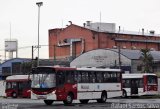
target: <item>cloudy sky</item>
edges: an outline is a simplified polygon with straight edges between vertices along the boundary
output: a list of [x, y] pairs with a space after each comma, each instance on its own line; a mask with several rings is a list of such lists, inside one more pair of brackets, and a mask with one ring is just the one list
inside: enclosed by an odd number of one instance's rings
[[[157, 34], [160, 34], [160, 0], [40, 0], [43, 2], [43, 6], [41, 7], [40, 32], [40, 45], [48, 45], [48, 31], [49, 29], [65, 27], [68, 23], [68, 21], [72, 21], [75, 24], [82, 26], [84, 22], [89, 21], [96, 22], [100, 21], [100, 12], [101, 14], [101, 21], [108, 23], [116, 23], [116, 27], [121, 26], [125, 30], [138, 31], [143, 28], [147, 31], [151, 30], [155, 30]], [[19, 48], [28, 46], [37, 45], [38, 33], [37, 26], [38, 20], [38, 8], [35, 2], [40, 2], [37, 0], [0, 0], [0, 51], [1, 59], [4, 55], [4, 43], [5, 39], [9, 39], [11, 34], [11, 38], [17, 39]], [[24, 57], [31, 58], [31, 47], [27, 48], [19, 49], [19, 54], [18, 52], [19, 57]], [[40, 58], [48, 58], [48, 51], [47, 47], [43, 47], [40, 50]], [[35, 55], [36, 57], [37, 50], [35, 50]]]

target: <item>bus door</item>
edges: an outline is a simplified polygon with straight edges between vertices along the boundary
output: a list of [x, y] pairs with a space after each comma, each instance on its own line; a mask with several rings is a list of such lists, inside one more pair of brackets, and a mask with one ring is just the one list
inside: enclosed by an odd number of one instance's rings
[[18, 85], [18, 91], [17, 89], [18, 93], [18, 96], [23, 96], [23, 82], [19, 82], [17, 83]]
[[136, 79], [132, 79], [131, 82], [131, 95], [138, 94], [138, 85], [136, 81]]

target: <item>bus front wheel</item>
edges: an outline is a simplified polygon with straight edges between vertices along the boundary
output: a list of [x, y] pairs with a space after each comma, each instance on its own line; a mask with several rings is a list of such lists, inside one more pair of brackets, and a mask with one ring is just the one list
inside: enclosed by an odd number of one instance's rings
[[44, 100], [44, 103], [47, 105], [51, 105], [53, 102], [53, 100]]
[[127, 98], [127, 94], [125, 90], [123, 90], [122, 93], [122, 98]]
[[69, 93], [66, 98], [67, 99], [62, 102], [66, 105], [71, 104], [72, 104], [73, 98], [73, 94], [71, 93]]
[[13, 98], [17, 98], [17, 93], [15, 92], [13, 92], [12, 95]]

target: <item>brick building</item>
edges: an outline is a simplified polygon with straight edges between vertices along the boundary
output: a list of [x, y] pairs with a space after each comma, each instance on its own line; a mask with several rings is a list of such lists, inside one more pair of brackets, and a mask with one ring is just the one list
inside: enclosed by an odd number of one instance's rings
[[70, 25], [65, 28], [61, 29], [57, 28], [49, 30], [49, 58], [52, 59], [71, 59], [71, 60], [76, 57], [85, 52], [96, 49], [105, 48], [117, 48], [119, 47], [123, 49], [136, 49], [149, 48], [152, 50], [160, 50], [160, 39], [159, 35], [156, 35], [154, 31], [150, 31], [147, 33], [145, 33], [143, 28], [141, 32], [134, 32], [121, 30], [120, 26], [117, 32], [114, 23], [95, 23], [87, 22], [83, 27], [73, 24], [70, 21]]

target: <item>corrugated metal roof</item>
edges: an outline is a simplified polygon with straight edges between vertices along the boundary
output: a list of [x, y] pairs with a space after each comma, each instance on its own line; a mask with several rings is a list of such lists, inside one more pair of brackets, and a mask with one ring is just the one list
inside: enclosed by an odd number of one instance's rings
[[99, 22], [98, 23], [90, 23], [93, 24], [91, 25], [95, 24], [99, 25], [97, 24], [100, 23], [99, 24], [101, 28], [96, 28], [98, 27], [94, 28], [96, 27], [92, 28], [94, 27], [85, 27], [88, 29], [98, 32], [112, 33], [121, 34], [137, 35], [151, 36], [160, 36], [160, 34], [155, 34], [154, 32], [154, 34], [149, 32], [145, 32], [144, 30], [144, 32], [140, 31], [134, 31], [122, 30], [118, 31], [120, 30], [116, 30], [112, 29], [115, 31], [111, 31], [109, 28], [109, 30], [105, 29], [106, 27], [106, 25], [104, 24], [114, 24], [115, 26], [115, 23], [101, 23]]
[[[126, 49], [122, 49], [121, 48], [120, 53], [130, 59], [139, 59], [141, 55], [141, 51], [139, 50], [134, 50]], [[155, 60], [159, 61], [158, 60], [160, 61], [160, 51], [150, 51], [152, 56], [154, 59]], [[110, 49], [113, 51], [118, 52], [118, 49]]]
[[127, 40], [129, 39], [116, 38], [115, 39], [116, 41], [120, 41], [131, 42], [140, 42], [153, 43], [160, 43], [160, 40], [147, 40], [149, 39], [145, 40], [135, 39], [131, 39]]
[[144, 32], [145, 33], [133, 31], [121, 30], [123, 31], [117, 31], [114, 33], [121, 34], [125, 34], [138, 35], [151, 36], [160, 36], [160, 34], [153, 34], [146, 32], [148, 33]]

